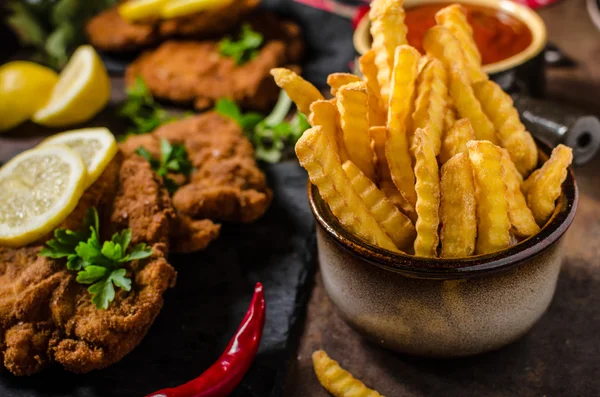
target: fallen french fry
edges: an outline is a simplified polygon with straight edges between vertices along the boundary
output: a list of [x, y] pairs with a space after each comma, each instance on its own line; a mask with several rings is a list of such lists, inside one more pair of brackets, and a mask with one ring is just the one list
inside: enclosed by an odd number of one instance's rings
[[396, 47], [407, 43], [406, 37], [407, 29], [404, 22], [405, 14], [403, 7], [403, 0], [373, 0], [370, 5], [370, 9], [369, 16], [371, 23], [370, 31], [373, 38], [372, 47], [376, 54], [375, 60], [378, 70], [377, 78], [379, 82], [381, 99], [387, 104], [390, 95], [391, 75], [394, 64]]
[[443, 137], [441, 151], [440, 149], [439, 160], [441, 164], [445, 163], [456, 154], [461, 153], [467, 153], [467, 142], [475, 139], [474, 133], [470, 121], [467, 119], [461, 119], [456, 121]]
[[369, 121], [368, 95], [366, 85], [363, 81], [345, 85], [338, 90], [337, 95], [337, 107], [339, 112], [344, 143], [349, 160], [356, 164], [364, 174], [372, 180], [375, 180], [375, 172], [373, 164], [373, 153], [371, 146], [369, 131]]
[[538, 151], [535, 142], [530, 134], [520, 120], [518, 111], [514, 106], [512, 98], [502, 90], [498, 84], [492, 81], [483, 81], [473, 85], [473, 89], [476, 96], [480, 102], [483, 110], [494, 125], [501, 146], [508, 150], [511, 158], [519, 171], [523, 176], [527, 176], [537, 164], [538, 160]]
[[355, 82], [359, 82], [363, 80], [360, 77], [356, 75], [348, 73], [330, 73], [327, 79], [327, 83], [330, 87], [330, 91], [333, 96], [335, 96], [338, 90], [343, 86]]
[[467, 257], [474, 253], [477, 234], [477, 225], [475, 191], [471, 165], [467, 153], [458, 153], [446, 162], [441, 169], [441, 195], [440, 216], [442, 225], [440, 233], [441, 245], [441, 258]]
[[507, 149], [502, 149], [502, 165], [504, 169], [504, 181], [507, 187], [507, 197], [509, 217], [512, 227], [512, 231], [515, 236], [522, 238], [528, 237], [538, 233], [540, 229], [536, 222], [532, 212], [527, 205], [526, 200], [520, 189], [521, 184], [523, 180], [521, 175], [511, 159]]
[[416, 203], [415, 178], [409, 148], [409, 134], [411, 117], [419, 62], [421, 56], [417, 50], [407, 45], [397, 47], [396, 52], [391, 84], [391, 90], [389, 99], [387, 129], [386, 156], [393, 182], [404, 197], [413, 207]]
[[288, 95], [296, 105], [299, 111], [307, 115], [310, 113], [310, 105], [315, 101], [324, 99], [324, 97], [316, 87], [291, 70], [284, 68], [273, 68], [270, 72], [278, 86], [286, 91]]
[[313, 366], [317, 377], [321, 385], [330, 393], [335, 397], [384, 397], [374, 390], [370, 389], [360, 381], [352, 376], [352, 374], [341, 368], [339, 364], [328, 356], [326, 352], [322, 350], [314, 351], [312, 356]]
[[459, 4], [453, 4], [444, 8], [437, 12], [435, 17], [437, 24], [445, 27], [450, 30], [455, 37], [459, 40], [464, 53], [471, 80], [473, 82], [483, 81], [488, 79], [487, 75], [481, 68], [482, 58], [473, 37], [473, 30], [467, 19], [466, 10]]
[[544, 163], [540, 169], [530, 176], [524, 184], [528, 186], [526, 195], [527, 203], [533, 214], [538, 225], [544, 225], [551, 216], [555, 209], [556, 201], [560, 196], [562, 191], [561, 187], [567, 176], [569, 167], [572, 161], [572, 149], [564, 145], [560, 144], [552, 151], [551, 157]]
[[507, 187], [504, 181], [502, 162], [502, 149], [488, 141], [469, 141], [467, 145], [469, 157], [472, 167], [476, 190], [478, 229], [478, 235], [476, 245], [476, 254], [486, 254], [495, 252], [509, 247], [511, 239], [510, 234], [511, 226], [508, 213], [508, 203], [506, 197]]
[[444, 119], [446, 115], [446, 99], [448, 96], [448, 92], [446, 83], [447, 79], [446, 72], [442, 63], [434, 58], [430, 58], [425, 64], [419, 74], [417, 82], [417, 94], [415, 104], [415, 110], [412, 116], [413, 123], [412, 126], [414, 129], [421, 128], [428, 128], [429, 134], [434, 146], [436, 155], [439, 154], [444, 126]]
[[488, 140], [497, 145], [498, 140], [492, 123], [483, 111], [479, 102], [475, 96], [472, 88], [464, 54], [459, 41], [448, 29], [441, 26], [435, 26], [426, 32], [423, 41], [423, 45], [428, 55], [437, 58], [445, 65], [449, 78], [449, 89], [450, 95], [460, 117], [469, 119], [474, 130], [477, 140]]
[[433, 143], [428, 133], [427, 129], [418, 128], [415, 132], [413, 141], [412, 150], [415, 161], [415, 166], [414, 170], [416, 179], [415, 187], [417, 198], [415, 209], [418, 217], [415, 227], [417, 232], [417, 236], [414, 242], [414, 251], [416, 256], [431, 257], [436, 257], [439, 243], [439, 238], [438, 229], [440, 221], [439, 215], [440, 205], [440, 183], [437, 160], [435, 156], [434, 147]]
[[307, 171], [311, 182], [317, 187], [322, 198], [329, 206], [334, 215], [348, 230], [372, 244], [388, 250], [398, 252], [397, 247], [377, 222], [373, 215], [367, 208], [360, 196], [355, 192], [341, 165], [339, 158], [332, 149], [332, 144], [327, 136], [322, 132], [321, 127], [317, 126], [306, 131], [298, 141], [295, 148], [299, 162]]
[[338, 155], [342, 162], [346, 161], [348, 158], [343, 140], [342, 132], [339, 123], [339, 114], [335, 105], [328, 101], [324, 100], [317, 100], [311, 104], [310, 109], [309, 123], [313, 126], [322, 126], [321, 130], [329, 139], [332, 144], [332, 148]]

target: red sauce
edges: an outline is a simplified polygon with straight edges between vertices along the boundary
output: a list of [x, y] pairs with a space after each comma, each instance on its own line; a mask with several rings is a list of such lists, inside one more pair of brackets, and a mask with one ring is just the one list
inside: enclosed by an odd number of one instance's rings
[[[467, 17], [473, 29], [474, 38], [482, 57], [482, 64], [485, 65], [503, 60], [519, 53], [526, 49], [532, 43], [532, 33], [524, 23], [512, 16], [500, 10], [486, 7], [462, 4], [467, 11]], [[451, 3], [416, 6], [406, 10], [406, 23], [408, 30], [407, 42], [423, 53], [422, 40], [426, 31], [436, 24], [435, 15], [438, 11]]]

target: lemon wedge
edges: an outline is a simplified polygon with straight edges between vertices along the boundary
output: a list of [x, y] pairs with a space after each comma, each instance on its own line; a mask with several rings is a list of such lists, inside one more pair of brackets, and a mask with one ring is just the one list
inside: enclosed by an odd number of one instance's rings
[[21, 246], [32, 242], [48, 234], [62, 222], [75, 208], [85, 189], [87, 174], [84, 162], [76, 152], [64, 145], [49, 145], [32, 149], [22, 153], [0, 168], [0, 245], [13, 246]]
[[88, 187], [97, 180], [107, 166], [114, 157], [118, 151], [118, 146], [112, 133], [106, 128], [101, 127], [99, 128], [88, 128], [68, 131], [51, 136], [42, 142], [39, 146], [54, 145], [66, 145], [80, 155], [86, 166], [88, 175], [86, 185]]
[[174, 18], [192, 14], [211, 9], [221, 8], [231, 4], [234, 0], [173, 0], [163, 5], [161, 12], [161, 16], [166, 19]]
[[118, 7], [118, 11], [122, 18], [129, 22], [133, 22], [155, 18], [159, 17], [162, 7], [170, 0], [132, 0], [134, 1], [129, 1], [122, 4]]
[[88, 120], [101, 110], [109, 102], [111, 90], [110, 80], [103, 63], [92, 47], [88, 45], [83, 45], [76, 50], [60, 75], [47, 104], [33, 114], [33, 121], [45, 126], [57, 127], [75, 124]]
[[24, 61], [12, 61], [0, 67], [0, 131], [9, 129], [19, 124], [28, 119], [40, 108], [45, 105], [49, 98], [53, 88], [58, 81], [58, 77], [57, 73], [50, 69], [32, 62]]

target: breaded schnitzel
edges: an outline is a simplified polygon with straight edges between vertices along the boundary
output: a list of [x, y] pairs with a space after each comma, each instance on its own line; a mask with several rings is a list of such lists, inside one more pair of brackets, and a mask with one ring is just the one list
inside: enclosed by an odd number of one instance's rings
[[268, 72], [273, 68], [300, 62], [303, 51], [303, 43], [298, 26], [292, 23], [279, 21], [273, 14], [261, 12], [255, 14], [248, 20], [254, 29], [264, 35], [265, 42], [257, 57], [242, 65], [236, 65], [234, 59], [220, 55], [218, 41], [167, 41], [152, 51], [147, 51], [127, 68], [126, 83], [131, 86], [139, 75], [143, 79], [153, 96], [179, 103], [193, 103], [196, 109], [204, 109], [212, 106], [217, 99], [225, 97], [233, 100], [246, 108], [268, 111], [278, 98], [279, 89]]
[[159, 21], [151, 21], [143, 23], [129, 23], [120, 16], [116, 7], [102, 12], [90, 20], [86, 26], [86, 30], [90, 43], [102, 51], [118, 52], [136, 50], [154, 44], [171, 37], [192, 37], [198, 39], [204, 39], [219, 36], [228, 32], [252, 11], [256, 8], [261, 0], [236, 0], [223, 7], [169, 20]]
[[160, 155], [160, 141], [162, 137], [173, 144], [183, 144], [187, 150], [189, 158], [195, 169], [187, 182], [176, 191], [172, 199], [177, 213], [197, 222], [208, 219], [216, 221], [237, 222], [253, 222], [264, 214], [272, 200], [272, 191], [267, 187], [265, 175], [258, 167], [254, 157], [254, 150], [250, 142], [245, 138], [241, 129], [235, 122], [214, 112], [208, 112], [163, 125], [150, 134], [132, 136], [121, 144], [121, 150], [127, 154], [133, 153], [142, 145], [157, 159]]
[[123, 160], [118, 155], [100, 177], [85, 193], [75, 210], [60, 227], [81, 229], [83, 216], [89, 207], [97, 207], [101, 220], [101, 233], [106, 237], [124, 228], [132, 228], [132, 244], [143, 242], [152, 247], [152, 256], [147, 259], [126, 263], [127, 274], [132, 280], [132, 289], [128, 292], [117, 288], [114, 300], [107, 310], [98, 310], [91, 301], [87, 286], [75, 282], [76, 274], [67, 270], [64, 261], [37, 256], [42, 244], [18, 248], [0, 248], [0, 345], [6, 369], [17, 375], [31, 375], [54, 363], [58, 363], [70, 371], [81, 373], [106, 367], [120, 360], [142, 340], [163, 305], [163, 293], [175, 284], [176, 272], [166, 260], [168, 236], [174, 215], [169, 195], [146, 161], [138, 156], [127, 157]]

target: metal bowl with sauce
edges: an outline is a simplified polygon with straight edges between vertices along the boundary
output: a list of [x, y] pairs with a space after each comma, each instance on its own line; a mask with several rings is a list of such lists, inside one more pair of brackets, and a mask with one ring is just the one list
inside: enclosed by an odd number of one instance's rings
[[[457, 3], [465, 5], [471, 17], [481, 20], [470, 20], [478, 31], [477, 22], [481, 24], [479, 31], [481, 37], [475, 37], [480, 46], [487, 42], [491, 48], [485, 48], [481, 51], [483, 56], [483, 70], [487, 73], [507, 91], [511, 93], [517, 92], [541, 98], [545, 88], [545, 80], [543, 51], [547, 41], [546, 26], [537, 13], [529, 8], [508, 0], [461, 0], [445, 2], [438, 0], [404, 0], [404, 6], [407, 12], [407, 19], [409, 44], [419, 47], [419, 35], [423, 34], [428, 26], [434, 24], [433, 16], [436, 10], [450, 4]], [[367, 13], [357, 25], [353, 39], [355, 48], [359, 54], [364, 54], [371, 47], [370, 22]], [[420, 18], [411, 35], [410, 26], [411, 18]], [[496, 30], [487, 29], [495, 19]], [[414, 33], [416, 27], [420, 32]]]

